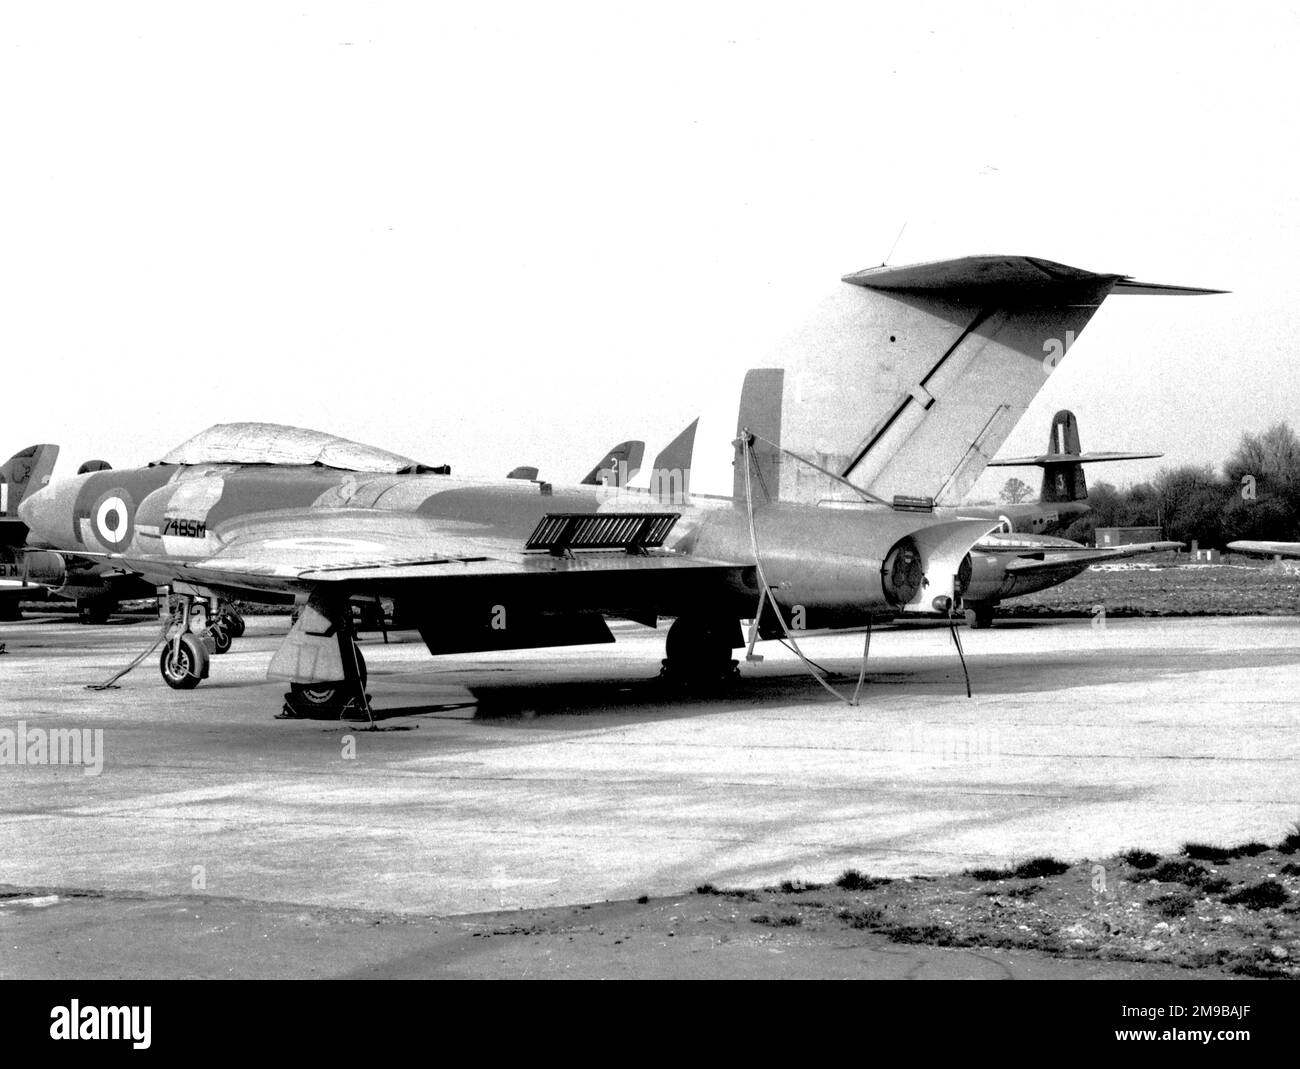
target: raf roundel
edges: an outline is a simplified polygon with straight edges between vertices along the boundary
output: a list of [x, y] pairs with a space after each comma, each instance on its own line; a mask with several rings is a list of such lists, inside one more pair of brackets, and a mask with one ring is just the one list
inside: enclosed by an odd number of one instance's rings
[[94, 504], [90, 517], [97, 540], [110, 552], [119, 552], [130, 546], [134, 533], [134, 519], [135, 505], [129, 493], [117, 487], [102, 495]]

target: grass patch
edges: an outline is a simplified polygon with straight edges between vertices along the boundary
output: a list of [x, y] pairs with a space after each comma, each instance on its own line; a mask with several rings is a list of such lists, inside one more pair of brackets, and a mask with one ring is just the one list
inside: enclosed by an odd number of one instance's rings
[[1160, 856], [1152, 852], [1138, 849], [1132, 849], [1120, 855], [1121, 859], [1134, 868], [1144, 870], [1152, 868], [1160, 862]]
[[1002, 869], [982, 868], [968, 870], [963, 874], [979, 881], [1005, 880], [1016, 878], [1025, 879], [1056, 876], [1068, 871], [1071, 865], [1049, 857], [1040, 857], [1024, 862], [1017, 866]]
[[695, 894], [706, 895], [711, 895], [755, 902], [759, 899], [755, 892], [742, 889], [720, 889], [710, 883], [706, 883], [696, 886]]
[[1208, 861], [1212, 863], [1221, 863], [1243, 857], [1254, 857], [1266, 852], [1270, 849], [1269, 845], [1255, 841], [1232, 847], [1223, 847], [1201, 843], [1185, 843], [1182, 848], [1182, 853], [1191, 859]]
[[1300, 864], [1289, 862], [1281, 866], [1280, 871], [1282, 875], [1300, 876]]
[[825, 886], [819, 883], [810, 883], [802, 881], [793, 881], [787, 880], [782, 882], [777, 889], [782, 893], [791, 894], [798, 894], [820, 890]]
[[779, 927], [796, 927], [802, 925], [803, 921], [800, 916], [792, 914], [779, 914], [775, 915], [759, 914], [750, 918], [753, 923]]
[[965, 942], [960, 940], [950, 929], [936, 925], [892, 925], [881, 930], [893, 942], [905, 944], [919, 944], [947, 946]]
[[1012, 869], [977, 868], [968, 870], [963, 874], [978, 881], [992, 881], [1008, 879], [1012, 878]]
[[1139, 879], [1155, 882], [1181, 883], [1188, 887], [1200, 889], [1206, 893], [1218, 893], [1226, 890], [1231, 886], [1231, 882], [1225, 878], [1216, 876], [1202, 865], [1194, 861], [1183, 861], [1169, 860], [1142, 874]]
[[1186, 915], [1196, 903], [1196, 897], [1185, 891], [1178, 891], [1160, 895], [1148, 900], [1148, 904], [1154, 907], [1162, 916], [1172, 919], [1180, 918]]
[[848, 869], [835, 881], [835, 885], [845, 890], [856, 891], [865, 891], [886, 885], [892, 882], [889, 878], [865, 876], [854, 869]]
[[1042, 857], [1032, 859], [1016, 867], [1013, 874], [1020, 878], [1029, 878], [1050, 877], [1062, 874], [1070, 869], [1070, 865], [1049, 857]]
[[1279, 907], [1285, 904], [1290, 896], [1287, 891], [1281, 884], [1271, 880], [1266, 880], [1257, 884], [1245, 887], [1236, 892], [1225, 896], [1222, 900], [1225, 904], [1242, 905], [1249, 909], [1256, 910]]
[[1300, 821], [1293, 824], [1291, 830], [1275, 848], [1283, 854], [1290, 855], [1300, 851]]
[[884, 918], [884, 911], [875, 907], [865, 907], [854, 910], [844, 909], [837, 914], [838, 919], [855, 929], [872, 929], [881, 925]]

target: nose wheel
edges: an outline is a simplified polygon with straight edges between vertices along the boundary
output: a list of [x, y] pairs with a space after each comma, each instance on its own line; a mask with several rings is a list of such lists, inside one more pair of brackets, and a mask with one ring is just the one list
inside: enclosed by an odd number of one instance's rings
[[199, 634], [190, 629], [197, 623], [194, 612], [195, 597], [187, 594], [176, 595], [178, 603], [174, 605], [159, 661], [160, 673], [165, 683], [172, 689], [191, 690], [209, 675], [211, 654], [216, 650], [219, 636], [224, 642], [224, 647], [218, 651], [223, 653], [230, 648], [230, 638], [219, 625], [215, 624]]
[[187, 632], [164, 644], [160, 659], [160, 670], [165, 683], [173, 689], [188, 690], [197, 687], [200, 681], [208, 675], [210, 662], [206, 648], [196, 635]]

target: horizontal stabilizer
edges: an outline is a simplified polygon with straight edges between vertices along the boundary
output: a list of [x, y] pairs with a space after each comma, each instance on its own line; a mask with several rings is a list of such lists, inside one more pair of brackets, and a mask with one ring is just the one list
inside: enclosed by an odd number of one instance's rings
[[1227, 292], [1219, 290], [1138, 282], [1126, 275], [1097, 273], [1039, 258], [1019, 256], [980, 255], [955, 259], [894, 267], [884, 266], [863, 270], [842, 277], [844, 282], [877, 290], [947, 292], [978, 291], [1011, 289], [1030, 294], [1035, 288], [1085, 285], [1110, 283], [1116, 293], [1164, 295], [1205, 295]]
[[1127, 545], [1110, 549], [1096, 549], [1080, 546], [1077, 551], [1069, 551], [1057, 546], [1046, 546], [1046, 553], [1052, 556], [1018, 558], [1005, 564], [1007, 573], [1017, 575], [1050, 573], [1060, 570], [1075, 574], [1087, 567], [1135, 556], [1182, 549], [1182, 543], [1165, 541]]
[[1052, 464], [1091, 463], [1144, 459], [1153, 459], [1162, 457], [1163, 453], [1107, 452], [1093, 452], [1084, 454], [1043, 454], [1034, 456], [992, 460], [987, 466], [994, 467], [1017, 466], [1032, 466], [1045, 467]]

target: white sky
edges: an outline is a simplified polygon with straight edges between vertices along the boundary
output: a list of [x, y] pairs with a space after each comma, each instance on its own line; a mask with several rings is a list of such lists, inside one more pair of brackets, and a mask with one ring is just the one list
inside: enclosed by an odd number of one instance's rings
[[[213, 422], [259, 419], [319, 428], [469, 472], [497, 475], [526, 462], [559, 482], [582, 476], [607, 444], [645, 437], [648, 458], [694, 416], [725, 401], [732, 426], [697, 447], [697, 489], [728, 488], [736, 382], [848, 272], [881, 262], [905, 224], [891, 263], [987, 252], [1028, 254], [1153, 281], [1233, 289], [1232, 296], [1108, 300], [1004, 447], [1004, 455], [1041, 451], [1055, 409], [1075, 409], [1086, 449], [1164, 449], [1167, 459], [1090, 472], [1125, 483], [1170, 464], [1221, 462], [1243, 432], [1300, 416], [1297, 279], [1300, 11], [1285, 4], [1025, 3], [682, 4], [172, 3], [15, 3], [0, 9], [0, 189], [0, 349], [7, 395], [0, 455], [46, 439], [64, 446], [57, 476], [93, 455], [121, 467], [154, 458]], [[1036, 472], [995, 470], [976, 489], [991, 492], [1013, 473], [1037, 486]]]

